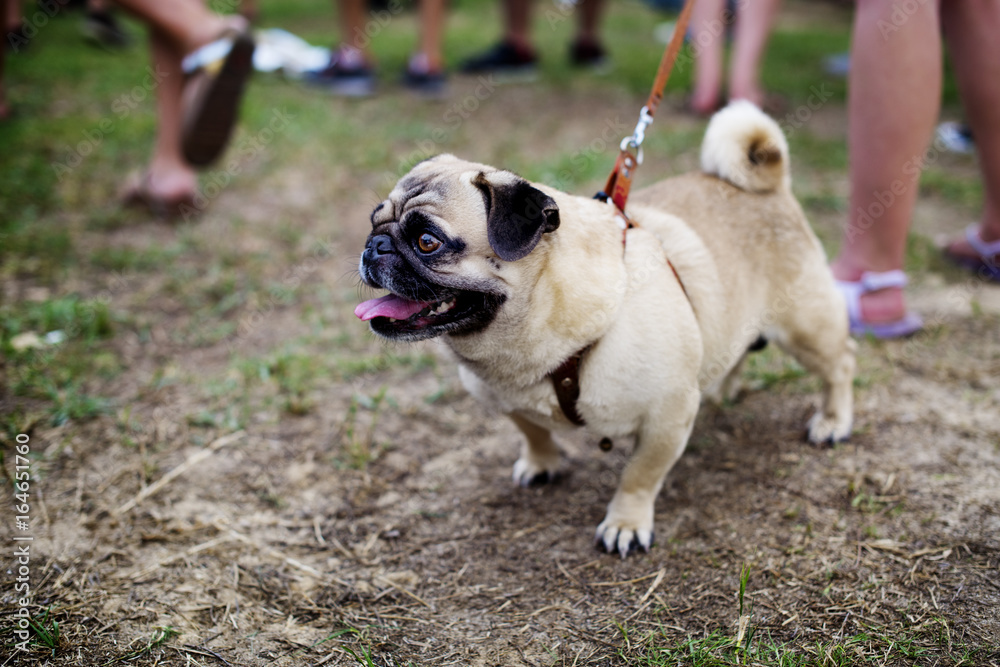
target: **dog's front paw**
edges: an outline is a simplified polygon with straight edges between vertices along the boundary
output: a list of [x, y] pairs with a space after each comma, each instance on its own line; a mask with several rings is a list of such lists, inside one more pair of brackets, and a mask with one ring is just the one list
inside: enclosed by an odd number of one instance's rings
[[553, 482], [557, 479], [558, 473], [559, 457], [522, 456], [514, 465], [512, 478], [514, 483], [522, 487]]
[[651, 502], [645, 503], [637, 499], [617, 498], [609, 506], [608, 514], [596, 530], [595, 543], [603, 546], [608, 553], [619, 553], [623, 559], [638, 546], [647, 553], [653, 544], [653, 507]]
[[831, 416], [825, 415], [823, 411], [819, 410], [811, 418], [808, 425], [808, 440], [814, 444], [832, 444], [848, 440], [851, 434], [852, 426], [852, 420], [848, 417]]

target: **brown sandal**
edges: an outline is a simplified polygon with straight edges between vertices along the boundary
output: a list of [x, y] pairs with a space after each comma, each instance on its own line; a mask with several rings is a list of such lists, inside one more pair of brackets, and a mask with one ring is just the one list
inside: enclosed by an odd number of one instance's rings
[[148, 172], [142, 175], [135, 174], [128, 179], [120, 194], [120, 199], [124, 207], [145, 208], [156, 218], [164, 220], [174, 220], [181, 217], [185, 222], [202, 212], [196, 202], [194, 193], [187, 193], [170, 198], [166, 198], [152, 193], [150, 189], [150, 175]]
[[255, 46], [249, 27], [228, 28], [219, 39], [196, 50], [183, 59], [182, 68], [187, 78], [183, 95], [182, 151], [185, 158], [192, 166], [203, 167], [209, 165], [223, 152], [235, 125], [244, 88], [253, 68], [252, 58]]

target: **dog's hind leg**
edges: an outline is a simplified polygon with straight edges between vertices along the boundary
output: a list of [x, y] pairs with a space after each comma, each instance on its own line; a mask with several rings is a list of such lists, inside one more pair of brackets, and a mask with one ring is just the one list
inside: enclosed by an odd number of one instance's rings
[[513, 469], [513, 479], [516, 484], [525, 487], [537, 483], [546, 483], [556, 480], [561, 455], [558, 447], [552, 439], [550, 431], [516, 414], [509, 414], [511, 419], [525, 435], [526, 441], [522, 447], [521, 454]]
[[722, 406], [726, 404], [735, 402], [744, 387], [742, 376], [743, 369], [748, 355], [744, 354], [730, 370], [723, 379], [705, 389], [704, 396], [710, 402], [718, 406]]
[[829, 289], [819, 294], [814, 290], [810, 295], [811, 301], [786, 313], [782, 323], [784, 332], [777, 342], [807, 369], [818, 374], [823, 381], [824, 393], [822, 404], [808, 423], [808, 440], [814, 444], [831, 443], [847, 440], [851, 433], [853, 417], [853, 386], [856, 344], [849, 335], [845, 308], [832, 283]]

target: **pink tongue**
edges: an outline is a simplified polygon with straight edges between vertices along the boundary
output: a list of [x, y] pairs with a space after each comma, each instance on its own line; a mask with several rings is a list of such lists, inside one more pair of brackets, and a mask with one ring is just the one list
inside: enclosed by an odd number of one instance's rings
[[380, 298], [366, 301], [358, 305], [355, 310], [355, 315], [363, 321], [367, 321], [377, 317], [387, 317], [399, 320], [404, 320], [419, 312], [430, 304], [410, 301], [392, 294], [389, 294]]

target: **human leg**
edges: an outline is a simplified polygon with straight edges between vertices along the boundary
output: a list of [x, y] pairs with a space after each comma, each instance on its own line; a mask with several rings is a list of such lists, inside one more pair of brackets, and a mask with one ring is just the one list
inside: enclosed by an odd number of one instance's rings
[[[920, 4], [904, 25], [887, 35], [882, 32], [885, 25], [892, 25], [893, 0], [871, 0], [858, 4], [855, 15], [849, 81], [848, 113], [849, 117], [850, 200], [848, 219], [838, 256], [831, 265], [835, 278], [844, 281], [859, 281], [865, 272], [884, 272], [902, 269], [907, 235], [918, 190], [920, 163], [937, 119], [942, 76], [941, 45], [937, 3]], [[861, 318], [868, 323], [895, 322], [905, 315], [905, 304], [900, 287], [873, 290], [860, 296]]]
[[605, 0], [581, 0], [579, 7], [580, 15], [578, 26], [577, 39], [595, 42], [599, 41], [598, 31], [605, 6]]
[[709, 115], [719, 108], [721, 101], [721, 91], [723, 79], [723, 57], [726, 28], [722, 18], [725, 0], [699, 0], [692, 8], [689, 32], [695, 54], [694, 86], [690, 102], [691, 110], [700, 115]]
[[404, 86], [421, 95], [438, 98], [444, 95], [447, 87], [442, 45], [445, 16], [445, 0], [420, 0], [419, 4], [420, 36], [417, 50], [411, 55], [402, 80]]
[[146, 173], [135, 182], [127, 185], [124, 197], [126, 202], [142, 204], [159, 214], [170, 215], [176, 213], [181, 204], [192, 205], [197, 186], [197, 178], [194, 170], [182, 156], [182, 133], [184, 76], [180, 64], [180, 56], [174, 47], [172, 39], [155, 27], [149, 28], [151, 54], [154, 71], [158, 74], [159, 82], [156, 88], [156, 101], [158, 124], [152, 159]]
[[121, 6], [152, 26], [162, 33], [162, 38], [181, 54], [186, 54], [217, 39], [227, 28], [244, 24], [245, 20], [240, 17], [225, 17], [210, 11], [201, 0], [174, 0], [170, 3], [159, 0], [114, 0]]
[[762, 107], [764, 103], [765, 95], [759, 79], [760, 67], [780, 0], [747, 0], [738, 8], [732, 52], [730, 60], [729, 87], [729, 99], [746, 99]]
[[537, 55], [530, 39], [530, 24], [532, 0], [502, 0], [502, 17], [504, 25], [504, 32], [502, 40], [490, 49], [466, 59], [461, 65], [460, 70], [467, 74], [479, 74], [494, 73], [504, 77], [534, 78]]
[[607, 62], [606, 54], [599, 38], [599, 27], [605, 5], [605, 0], [580, 0], [578, 7], [578, 22], [577, 33], [570, 47], [570, 61], [572, 65], [599, 68]]
[[[972, 128], [984, 184], [984, 209], [977, 233], [980, 240], [988, 244], [1000, 240], [1000, 42], [996, 38], [1000, 31], [1000, 5], [993, 0], [943, 1], [941, 9], [942, 26], [968, 121]], [[979, 255], [966, 239], [962, 238], [949, 245], [948, 253], [954, 257], [978, 259]], [[992, 256], [993, 262], [996, 267], [997, 258]]]
[[329, 62], [322, 70], [306, 73], [306, 81], [315, 85], [322, 86], [333, 94], [351, 97], [363, 97], [375, 93], [375, 83], [374, 60], [369, 49], [371, 37], [366, 30], [366, 20], [367, 12], [365, 0], [337, 0], [336, 4], [341, 34], [341, 43], [331, 51]]
[[420, 0], [420, 30], [419, 51], [426, 59], [427, 69], [432, 72], [441, 72], [444, 67], [443, 46], [442, 48], [445, 17], [445, 0]]
[[532, 4], [533, 0], [503, 0], [504, 41], [518, 48], [533, 51], [530, 36], [530, 24]]
[[[10, 115], [10, 111], [6, 101], [4, 82], [4, 62], [6, 50], [6, 44], [0, 44], [0, 121], [4, 120]], [[9, 0], [0, 0], [0, 17], [5, 17], [6, 15]], [[6, 34], [6, 29], [3, 33]]]

